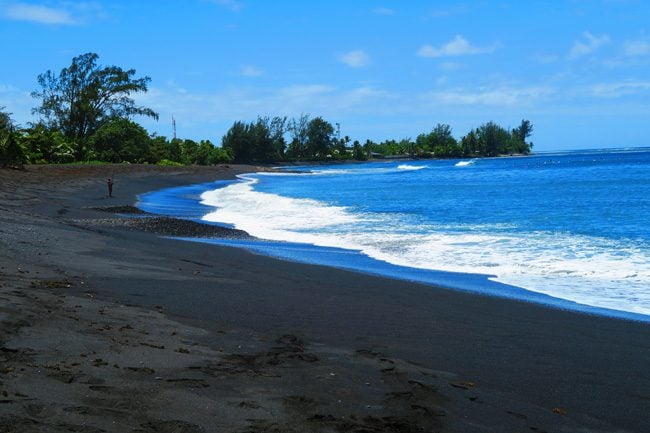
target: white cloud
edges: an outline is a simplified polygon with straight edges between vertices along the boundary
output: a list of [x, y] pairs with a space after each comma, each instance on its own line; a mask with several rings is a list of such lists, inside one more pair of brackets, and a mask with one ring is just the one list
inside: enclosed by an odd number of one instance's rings
[[264, 71], [260, 69], [250, 65], [246, 65], [242, 67], [240, 72], [242, 76], [249, 77], [258, 77], [263, 75]]
[[19, 21], [24, 21], [48, 25], [85, 25], [92, 21], [107, 19], [109, 15], [101, 4], [93, 1], [87, 2], [73, 2], [69, 1], [49, 2], [47, 6], [35, 4], [15, 2], [7, 2], [3, 4], [0, 0], [0, 13], [4, 18]]
[[650, 54], [650, 43], [643, 41], [626, 41], [624, 44], [624, 49], [625, 55], [630, 56], [644, 56]]
[[650, 89], [650, 81], [629, 80], [617, 83], [600, 83], [590, 86], [587, 90], [587, 96], [591, 96], [601, 98], [616, 98], [634, 95], [642, 93], [646, 94]]
[[466, 13], [470, 11], [470, 8], [466, 6], [461, 5], [459, 6], [451, 7], [444, 9], [434, 9], [428, 13], [428, 18], [443, 18], [452, 16]]
[[572, 59], [576, 58], [593, 53], [601, 47], [609, 43], [610, 39], [608, 35], [604, 34], [600, 36], [596, 36], [587, 31], [583, 33], [583, 39], [574, 41], [568, 57]]
[[[432, 115], [441, 119], [474, 118], [472, 128], [487, 120], [498, 120], [505, 112], [519, 117], [523, 113], [563, 112], [580, 116], [590, 110], [594, 112], [615, 112], [627, 102], [623, 99], [633, 93], [641, 96], [650, 94], [650, 81], [633, 81], [568, 88], [542, 84], [529, 85], [509, 83], [480, 87], [452, 87], [442, 78], [430, 92], [390, 92], [376, 85], [364, 83], [349, 88], [319, 83], [286, 86], [280, 88], [256, 86], [228, 88], [208, 93], [187, 92], [182, 94], [174, 87], [158, 87], [136, 97], [137, 103], [150, 107], [160, 113], [160, 119], [170, 119], [173, 113], [180, 137], [196, 139], [210, 139], [217, 143], [235, 121], [253, 121], [260, 115], [297, 117], [304, 113], [320, 116], [333, 123], [340, 122], [348, 135], [360, 134], [354, 138], [376, 138], [383, 139], [400, 135], [409, 136], [421, 132], [425, 126], [413, 126], [423, 119], [430, 121]], [[137, 120], [151, 132], [169, 136], [171, 132], [171, 122], [157, 122], [145, 118]], [[392, 123], [402, 125], [397, 129], [386, 127]], [[647, 111], [647, 105], [639, 107]]]
[[417, 53], [419, 57], [430, 57], [434, 58], [439, 57], [462, 56], [465, 55], [484, 54], [493, 52], [498, 48], [498, 44], [494, 44], [489, 46], [474, 46], [461, 35], [456, 35], [454, 39], [439, 47], [435, 47], [431, 45], [425, 45], [420, 48]]
[[502, 87], [490, 89], [481, 88], [475, 91], [466, 90], [461, 88], [437, 92], [432, 92], [426, 95], [426, 98], [437, 104], [445, 105], [460, 106], [485, 105], [490, 106], [529, 106], [541, 99], [547, 98], [556, 92], [552, 88], [546, 87], [526, 87], [522, 88]]
[[455, 71], [459, 70], [463, 68], [463, 64], [458, 62], [445, 62], [440, 65], [441, 69], [445, 71]]
[[[151, 88], [149, 92], [135, 96], [137, 103], [150, 107], [159, 113], [161, 119], [170, 118], [173, 113], [179, 125], [187, 129], [211, 129], [213, 134], [223, 134], [236, 120], [251, 121], [261, 115], [298, 117], [301, 113], [311, 113], [316, 116], [322, 116], [331, 121], [359, 113], [394, 113], [394, 96], [381, 89], [367, 85], [350, 88], [343, 88], [322, 84], [307, 84], [273, 88], [252, 87], [232, 88], [217, 92], [204, 94], [192, 92], [183, 93], [178, 91], [178, 87], [163, 87]], [[145, 127], [162, 135], [169, 134], [169, 125], [147, 119], [138, 119]]]
[[18, 89], [13, 86], [10, 85], [0, 84], [0, 95], [17, 91]]
[[389, 8], [383, 7], [379, 7], [372, 10], [372, 13], [380, 15], [391, 16], [389, 15], [393, 15], [397, 12], [394, 10]]
[[78, 23], [69, 11], [40, 5], [21, 3], [16, 3], [8, 5], [5, 9], [4, 15], [12, 20], [36, 22], [41, 24], [60, 25], [73, 25]]
[[536, 62], [544, 64], [551, 64], [556, 63], [559, 59], [559, 57], [555, 55], [549, 54], [536, 54], [532, 56], [531, 55], [531, 59]]
[[370, 58], [364, 51], [360, 50], [354, 50], [339, 56], [339, 61], [353, 68], [358, 68], [366, 66], [370, 63]]
[[242, 2], [235, 0], [211, 0], [212, 2], [230, 10], [234, 12], [238, 12], [242, 9], [244, 5]]

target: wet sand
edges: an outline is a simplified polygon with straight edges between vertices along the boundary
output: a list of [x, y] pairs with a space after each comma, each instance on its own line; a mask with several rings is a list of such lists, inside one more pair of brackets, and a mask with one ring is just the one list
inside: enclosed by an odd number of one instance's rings
[[[34, 166], [22, 171], [0, 169], [0, 432], [405, 432], [428, 431], [481, 432], [537, 431], [650, 432], [650, 324], [587, 315], [322, 267], [284, 262], [234, 249], [163, 238], [159, 235], [247, 236], [241, 232], [200, 228], [179, 220], [124, 217], [141, 193], [167, 187], [226, 179], [254, 168], [244, 166], [189, 168], [123, 165], [114, 166]], [[107, 197], [106, 177], [115, 177], [114, 198]]]

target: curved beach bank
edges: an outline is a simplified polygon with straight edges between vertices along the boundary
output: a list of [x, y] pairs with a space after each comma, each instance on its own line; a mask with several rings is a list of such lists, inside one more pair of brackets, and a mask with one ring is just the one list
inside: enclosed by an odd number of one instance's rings
[[[253, 167], [180, 168], [141, 166], [32, 167], [23, 172], [0, 170], [1, 308], [0, 431], [60, 431], [84, 424], [88, 431], [469, 431], [648, 431], [650, 406], [650, 328], [649, 324], [558, 310], [519, 301], [493, 298], [322, 267], [281, 261], [231, 248], [163, 238], [155, 234], [184, 236], [196, 230], [177, 221], [127, 218], [105, 211], [135, 204], [137, 194], [164, 188], [233, 178]], [[106, 197], [106, 176], [115, 178], [114, 199]]]
[[[480, 273], [486, 270], [477, 269], [472, 273], [421, 268], [417, 266], [400, 265], [368, 255], [362, 248], [348, 245], [344, 247], [324, 246], [312, 235], [305, 236], [302, 242], [294, 240], [269, 240], [256, 226], [256, 218], [263, 219], [260, 209], [266, 207], [269, 200], [259, 206], [249, 206], [238, 215], [227, 215], [231, 219], [223, 223], [213, 216], [215, 208], [225, 208], [235, 202], [246, 202], [246, 196], [230, 193], [227, 198], [207, 201], [206, 198], [227, 188], [249, 183], [252, 176], [284, 175], [280, 173], [246, 173], [234, 181], [213, 182], [165, 189], [139, 195], [136, 211], [159, 215], [165, 218], [180, 218], [196, 225], [192, 230], [161, 232], [176, 237], [216, 245], [241, 248], [254, 253], [288, 261], [332, 267], [377, 276], [413, 282], [478, 294], [541, 304], [554, 308], [579, 312], [650, 323], [650, 315], [634, 311], [647, 311], [645, 289], [639, 290], [640, 282], [617, 281], [618, 290], [596, 286], [591, 289], [592, 298], [584, 299], [584, 290], [577, 289], [583, 296], [582, 302], [500, 282], [494, 274]], [[290, 226], [296, 213], [300, 212], [289, 204], [282, 211], [283, 216], [269, 215], [269, 219], [283, 219], [282, 225]], [[229, 228], [240, 217], [248, 222], [241, 229], [246, 230], [253, 226], [252, 232], [261, 237], [250, 236], [246, 231]], [[607, 301], [616, 303], [616, 309], [597, 306], [602, 299], [592, 297], [596, 293]], [[142, 229], [154, 231], [151, 222], [158, 226], [161, 222], [149, 217], [149, 224], [137, 224]], [[433, 266], [450, 257], [436, 256], [434, 249], [431, 262]], [[556, 273], [544, 286], [553, 287], [554, 282], [563, 281]], [[296, 234], [280, 231], [269, 234], [271, 239], [277, 239], [278, 232], [289, 237]], [[617, 263], [607, 263], [606, 270], [618, 270]], [[314, 215], [312, 209], [305, 211], [306, 219], [311, 221]], [[565, 282], [562, 295], [572, 295]], [[283, 197], [278, 197], [280, 204], [273, 204], [274, 208], [282, 208]], [[461, 257], [464, 251], [462, 243], [456, 254]], [[341, 238], [329, 232], [329, 240]], [[321, 210], [324, 216], [319, 217], [327, 221], [329, 215]], [[397, 251], [393, 256], [405, 261]], [[210, 231], [216, 231], [215, 236], [210, 236]], [[261, 214], [253, 216], [248, 214], [257, 212]], [[265, 226], [266, 220], [257, 225]], [[546, 251], [547, 256], [554, 253]]]

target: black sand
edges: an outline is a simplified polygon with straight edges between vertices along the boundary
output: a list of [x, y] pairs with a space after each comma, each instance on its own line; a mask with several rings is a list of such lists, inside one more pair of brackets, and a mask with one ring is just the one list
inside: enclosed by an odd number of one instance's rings
[[[0, 336], [0, 391], [8, 393], [0, 407], [0, 431], [441, 431], [484, 432], [535, 431], [650, 432], [650, 324], [551, 309], [533, 304], [480, 296], [316, 266], [283, 262], [235, 249], [160, 238], [174, 229], [175, 221], [154, 222], [152, 230], [96, 208], [134, 205], [136, 194], [166, 187], [228, 178], [251, 167], [184, 169], [129, 166], [103, 167], [30, 167], [26, 172], [0, 171], [0, 232], [3, 309]], [[142, 364], [127, 365], [116, 359], [114, 368], [80, 362], [81, 347], [73, 346], [55, 353], [75, 387], [66, 406], [34, 390], [45, 385], [35, 367], [41, 357], [52, 357], [52, 323], [68, 323], [73, 341], [85, 333], [84, 322], [101, 324], [100, 308], [124, 313], [149, 335], [177, 325], [183, 341], [143, 341], [136, 343]], [[138, 339], [114, 347], [120, 334], [113, 327], [93, 334], [94, 360], [126, 355]], [[133, 402], [144, 405], [142, 410], [110, 403], [126, 389], [147, 390]], [[118, 382], [93, 401], [76, 396], [86, 387], [103, 386], [110, 380]], [[105, 304], [93, 313], [69, 319], [81, 314], [79, 299]], [[75, 412], [74, 423], [96, 430], [65, 430], [65, 415]], [[114, 198], [106, 198], [105, 174], [115, 175]], [[175, 368], [175, 380], [155, 379], [157, 372]], [[63, 302], [58, 310], [38, 303], [33, 297]], [[82, 383], [89, 370], [100, 385]], [[56, 314], [59, 321], [43, 321], [42, 314]], [[186, 346], [191, 360], [177, 361]], [[120, 429], [110, 429], [117, 418]], [[156, 316], [150, 323], [140, 317]]]

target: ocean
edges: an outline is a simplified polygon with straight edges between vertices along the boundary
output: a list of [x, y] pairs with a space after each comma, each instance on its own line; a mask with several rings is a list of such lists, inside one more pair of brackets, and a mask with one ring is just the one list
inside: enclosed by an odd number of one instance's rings
[[235, 227], [253, 235], [260, 240], [201, 240], [236, 247], [288, 260], [332, 266], [455, 289], [546, 304], [550, 306], [650, 322], [650, 149], [620, 149], [547, 153], [521, 157], [450, 160], [377, 161], [368, 163], [290, 167], [279, 173], [250, 173], [235, 180], [149, 193], [140, 197], [139, 207], [147, 211]]

